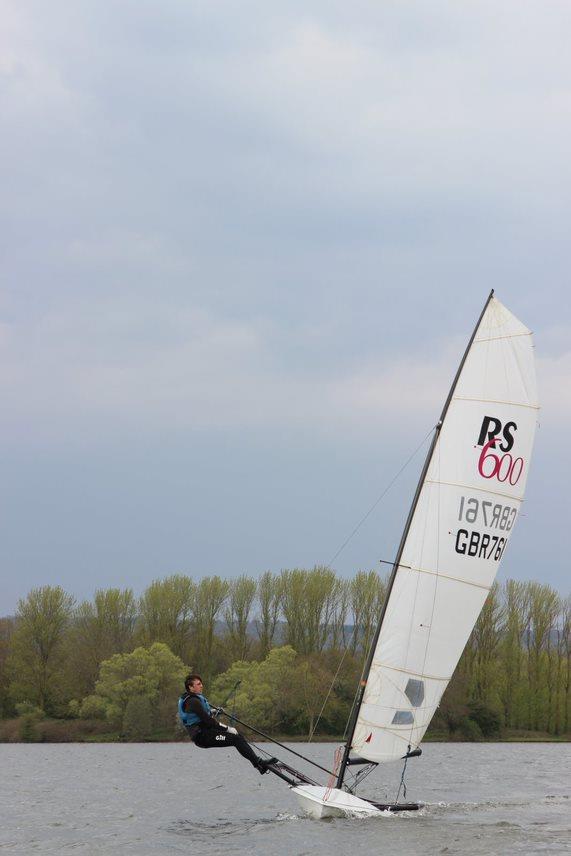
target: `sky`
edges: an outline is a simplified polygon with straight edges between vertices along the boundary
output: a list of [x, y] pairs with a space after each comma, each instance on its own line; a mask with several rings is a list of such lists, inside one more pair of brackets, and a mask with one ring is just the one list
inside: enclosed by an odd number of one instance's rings
[[0, 0], [0, 571], [0, 615], [10, 614], [33, 586], [60, 585], [81, 600], [103, 586], [131, 587], [140, 594], [151, 581], [175, 573], [232, 576], [328, 563], [415, 450], [414, 459], [332, 564], [342, 577], [376, 566], [395, 552], [430, 430], [438, 417], [462, 352], [490, 289], [534, 332], [542, 412], [524, 510], [498, 578], [535, 579], [569, 594], [569, 502], [571, 414], [571, 325], [569, 216], [571, 209], [571, 7], [567, 1], [464, 2], [247, 2], [188, 0]]

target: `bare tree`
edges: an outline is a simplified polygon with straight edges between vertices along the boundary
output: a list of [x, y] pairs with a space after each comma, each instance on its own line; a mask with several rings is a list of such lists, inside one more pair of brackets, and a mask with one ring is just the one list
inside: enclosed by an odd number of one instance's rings
[[256, 620], [256, 626], [260, 642], [262, 660], [268, 655], [273, 643], [277, 623], [280, 613], [282, 597], [282, 582], [280, 577], [266, 571], [260, 578], [258, 582], [257, 595], [259, 606], [259, 614]]
[[368, 651], [379, 621], [386, 594], [386, 584], [376, 571], [359, 571], [351, 581], [350, 590], [351, 609], [353, 614], [354, 631], [351, 649], [354, 655], [359, 647], [364, 656]]
[[544, 677], [542, 667], [554, 620], [554, 615], [557, 611], [557, 593], [547, 585], [533, 582], [527, 584], [528, 598], [528, 617], [526, 639], [528, 666], [528, 687], [529, 691], [528, 706], [528, 715], [529, 727], [537, 730], [548, 725], [547, 705], [542, 704], [541, 699]]
[[347, 645], [347, 619], [349, 610], [350, 596], [350, 584], [348, 580], [337, 580], [336, 584], [335, 599], [335, 610], [332, 622], [331, 639], [331, 645], [333, 649], [345, 649]]
[[218, 576], [204, 577], [195, 587], [193, 605], [192, 620], [194, 651], [196, 666], [202, 670], [208, 679], [211, 675], [214, 667], [211, 662], [216, 622], [229, 592], [229, 583]]
[[301, 654], [310, 654], [322, 651], [330, 635], [337, 597], [337, 589], [335, 573], [325, 566], [317, 566], [311, 571], [301, 569], [285, 570], [281, 572], [282, 590], [282, 608], [286, 623], [286, 636], [288, 644]]
[[0, 619], [0, 718], [8, 715], [11, 710], [11, 706], [9, 694], [9, 671], [7, 667], [11, 647], [12, 637], [14, 633], [16, 623], [14, 617], [5, 617]]
[[519, 702], [519, 698], [522, 693], [522, 674], [524, 638], [528, 630], [528, 606], [529, 594], [525, 583], [509, 579], [505, 584], [504, 591], [505, 613], [505, 625], [503, 647], [503, 667], [504, 671], [503, 692], [504, 722], [507, 727], [514, 727], [523, 725], [522, 714], [522, 706]]
[[188, 655], [192, 619], [195, 599], [198, 588], [189, 577], [182, 575], [173, 575], [162, 580], [153, 581], [143, 594], [139, 604], [142, 639], [148, 644], [154, 642], [164, 642], [178, 656], [185, 660]]
[[479, 701], [489, 701], [490, 692], [496, 677], [496, 664], [498, 649], [502, 638], [505, 610], [500, 600], [499, 584], [493, 583], [470, 638], [469, 645], [475, 650], [475, 667], [473, 677], [473, 697]]
[[561, 617], [560, 649], [562, 660], [562, 670], [563, 676], [562, 680], [563, 696], [563, 727], [566, 734], [571, 730], [571, 722], [570, 718], [571, 708], [571, 597], [568, 596], [563, 602], [562, 606]]
[[250, 645], [250, 641], [248, 637], [248, 626], [250, 615], [255, 598], [257, 585], [255, 579], [242, 575], [230, 583], [228, 599], [224, 613], [234, 660], [242, 660], [246, 658]]
[[137, 618], [137, 604], [131, 589], [122, 590], [114, 588], [104, 590], [100, 589], [95, 592], [93, 602], [83, 601], [75, 611], [69, 639], [69, 663], [74, 686], [74, 691], [80, 695], [87, 695], [93, 691], [101, 662], [116, 653], [123, 653], [132, 648], [135, 623]]

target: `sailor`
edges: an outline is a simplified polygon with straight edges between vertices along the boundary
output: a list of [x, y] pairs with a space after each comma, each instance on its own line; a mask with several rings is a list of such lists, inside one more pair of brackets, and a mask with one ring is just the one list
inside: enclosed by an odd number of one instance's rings
[[238, 732], [236, 728], [219, 723], [215, 717], [220, 713], [220, 709], [212, 708], [203, 694], [203, 683], [199, 674], [189, 674], [185, 680], [185, 692], [180, 698], [178, 704], [179, 718], [187, 730], [191, 739], [195, 745], [201, 748], [210, 748], [234, 746], [242, 756], [246, 758], [261, 774], [265, 774], [271, 764], [276, 763], [276, 757], [265, 760], [255, 754], [247, 740]]

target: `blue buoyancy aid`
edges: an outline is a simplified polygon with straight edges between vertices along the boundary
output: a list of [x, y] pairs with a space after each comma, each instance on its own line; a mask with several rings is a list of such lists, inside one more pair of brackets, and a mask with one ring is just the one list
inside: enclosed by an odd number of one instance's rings
[[189, 727], [200, 723], [200, 718], [196, 713], [184, 711], [184, 705], [187, 699], [192, 696], [197, 697], [200, 701], [205, 712], [209, 715], [211, 714], [211, 708], [206, 698], [202, 694], [185, 692], [179, 699], [178, 704], [178, 715], [183, 725]]

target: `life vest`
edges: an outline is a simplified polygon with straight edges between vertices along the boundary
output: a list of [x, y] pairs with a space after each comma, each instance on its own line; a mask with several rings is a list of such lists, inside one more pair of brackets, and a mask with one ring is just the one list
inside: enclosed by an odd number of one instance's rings
[[178, 715], [183, 725], [189, 727], [197, 724], [201, 722], [200, 718], [196, 713], [184, 711], [184, 705], [187, 699], [192, 696], [197, 697], [200, 701], [205, 712], [209, 715], [211, 714], [211, 708], [206, 698], [202, 694], [185, 692], [179, 699], [178, 704]]

